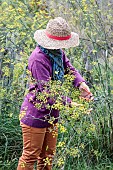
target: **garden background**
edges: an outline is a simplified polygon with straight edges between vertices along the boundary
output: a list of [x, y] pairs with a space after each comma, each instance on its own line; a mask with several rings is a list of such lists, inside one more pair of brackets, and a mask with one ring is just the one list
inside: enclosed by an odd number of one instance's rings
[[[108, 170], [113, 170], [113, 0], [62, 0], [64, 1], [56, 0], [1, 0], [0, 11], [1, 15], [0, 20], [1, 45], [0, 68], [0, 170], [15, 170], [22, 150], [22, 138], [21, 129], [19, 125], [19, 117], [18, 117], [20, 108], [26, 89], [27, 75], [26, 70], [28, 57], [29, 57], [36, 44], [33, 38], [34, 32], [38, 29], [45, 29], [48, 20], [55, 17], [60, 16], [66, 19], [71, 27], [72, 31], [79, 33], [80, 39], [80, 45], [76, 48], [72, 48], [65, 50], [68, 57], [72, 63], [88, 82], [95, 99], [93, 102], [89, 102], [78, 99], [78, 91], [73, 89], [71, 85], [71, 80], [69, 77], [61, 89], [64, 93], [68, 93], [74, 101], [78, 102], [82, 105], [79, 107], [66, 108], [61, 107], [60, 103], [56, 106], [61, 109], [61, 114], [58, 139], [56, 156], [53, 165], [53, 170]], [[54, 85], [52, 90], [57, 89], [57, 85]]]

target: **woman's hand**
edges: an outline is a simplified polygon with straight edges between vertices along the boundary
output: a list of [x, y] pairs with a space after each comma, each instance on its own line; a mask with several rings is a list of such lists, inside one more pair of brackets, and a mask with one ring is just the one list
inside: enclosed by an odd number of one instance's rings
[[86, 99], [84, 100], [88, 100], [89, 101], [94, 99], [93, 95], [92, 94], [90, 91], [89, 87], [87, 86], [85, 82], [82, 82], [79, 87], [80, 93], [81, 91], [80, 97]]

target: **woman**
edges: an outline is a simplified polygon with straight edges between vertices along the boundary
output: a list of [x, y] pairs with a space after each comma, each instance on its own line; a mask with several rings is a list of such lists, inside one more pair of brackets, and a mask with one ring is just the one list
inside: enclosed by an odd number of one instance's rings
[[[57, 139], [57, 131], [58, 133], [57, 124], [59, 115], [59, 111], [55, 109], [49, 110], [51, 109], [46, 108], [45, 104], [42, 104], [41, 108], [36, 108], [37, 104], [40, 104], [41, 100], [37, 100], [37, 94], [43, 93], [45, 89], [49, 95], [49, 87], [48, 83], [50, 79], [54, 81], [55, 80], [60, 80], [62, 83], [64, 75], [69, 73], [71, 71], [74, 76], [75, 76], [74, 81], [74, 86], [79, 88], [81, 92], [81, 96], [85, 98], [91, 99], [92, 95], [90, 91], [88, 86], [86, 85], [85, 81], [82, 77], [71, 64], [69, 60], [61, 49], [66, 48], [74, 47], [79, 45], [79, 39], [78, 34], [70, 31], [70, 27], [63, 18], [58, 17], [49, 21], [45, 30], [37, 30], [34, 35], [34, 38], [38, 44], [38, 45], [32, 53], [29, 59], [28, 64], [28, 69], [30, 72], [33, 80], [30, 85], [28, 94], [26, 95], [23, 103], [21, 107], [20, 122], [21, 122], [23, 137], [23, 149], [22, 156], [20, 157], [17, 170], [33, 170], [34, 163], [37, 161], [37, 170], [52, 170], [52, 161], [55, 154], [56, 145]], [[47, 96], [46, 103], [51, 106], [55, 103], [55, 99], [48, 97]], [[75, 104], [70, 98], [67, 98], [67, 102], [72, 105]], [[49, 123], [50, 118], [54, 118], [53, 124]]]

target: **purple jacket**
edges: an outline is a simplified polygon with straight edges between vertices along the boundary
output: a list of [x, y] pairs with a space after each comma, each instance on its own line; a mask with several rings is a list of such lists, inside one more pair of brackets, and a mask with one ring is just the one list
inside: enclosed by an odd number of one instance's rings
[[[35, 84], [30, 84], [28, 93], [25, 97], [21, 107], [20, 116], [21, 122], [29, 126], [33, 127], [42, 128], [49, 127], [50, 125], [51, 124], [47, 121], [51, 118], [49, 117], [54, 117], [55, 119], [54, 123], [57, 123], [58, 121], [59, 115], [59, 111], [54, 109], [50, 110], [45, 107], [44, 107], [40, 109], [36, 108], [35, 105], [35, 104], [40, 102], [36, 100], [36, 93], [34, 92], [39, 92], [43, 91], [42, 85], [39, 83], [33, 83]], [[49, 81], [50, 77], [52, 77], [52, 69], [51, 62], [49, 58], [49, 56], [45, 55], [40, 49], [39, 47], [36, 47], [29, 58], [28, 63], [28, 69], [31, 73], [36, 82], [40, 82], [41, 81], [45, 82]], [[75, 74], [74, 85], [76, 87], [78, 87], [80, 83], [81, 82], [85, 81], [75, 68], [72, 66], [69, 60], [65, 55], [63, 52], [63, 59], [64, 69], [67, 70], [67, 68], [73, 71], [74, 76]], [[54, 102], [50, 99], [48, 99], [48, 102], [51, 106], [53, 103]], [[71, 102], [71, 100], [72, 99], [68, 98], [68, 102]], [[65, 74], [67, 74], [66, 72]]]

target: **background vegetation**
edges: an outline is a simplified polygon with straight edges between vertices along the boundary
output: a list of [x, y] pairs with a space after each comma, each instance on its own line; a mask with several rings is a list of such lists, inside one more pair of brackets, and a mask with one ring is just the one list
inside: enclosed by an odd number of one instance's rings
[[[18, 116], [20, 108], [26, 88], [26, 69], [28, 57], [36, 45], [33, 35], [36, 30], [45, 28], [49, 19], [57, 16], [61, 16], [67, 20], [73, 31], [78, 32], [80, 36], [80, 43], [79, 47], [65, 50], [67, 55], [70, 59], [74, 66], [78, 69], [88, 82], [91, 89], [95, 97], [95, 101], [88, 103], [79, 100], [83, 105], [79, 107], [67, 109], [67, 113], [61, 106], [61, 114], [58, 140], [57, 151], [53, 167], [53, 170], [61, 169], [68, 170], [91, 170], [95, 169], [102, 170], [113, 170], [113, 52], [113, 2], [109, 0], [106, 1], [102, 0], [62, 0], [64, 1], [54, 0], [49, 1], [43, 0], [1, 0], [1, 4], [0, 8], [1, 14], [0, 22], [1, 40], [0, 74], [0, 86], [1, 84], [0, 98], [0, 170], [15, 170], [17, 165], [18, 159], [21, 154], [22, 146], [21, 127], [20, 129]], [[63, 86], [64, 93], [68, 93], [72, 97], [74, 101], [78, 101], [78, 93], [78, 92], [72, 89], [69, 78]], [[67, 92], [64, 89], [67, 88], [67, 84], [69, 88]]]

